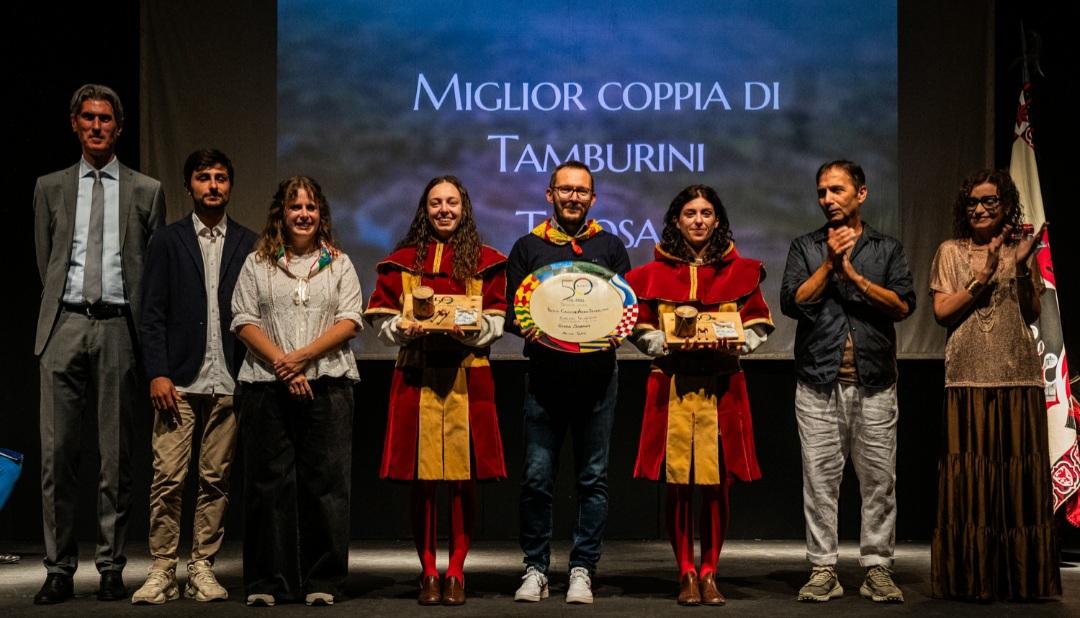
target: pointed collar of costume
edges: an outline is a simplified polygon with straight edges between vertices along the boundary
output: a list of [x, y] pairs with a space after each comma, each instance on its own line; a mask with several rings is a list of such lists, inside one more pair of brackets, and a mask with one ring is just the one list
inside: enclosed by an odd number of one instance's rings
[[576, 235], [571, 236], [561, 229], [551, 217], [533, 229], [531, 233], [553, 244], [558, 245], [570, 244], [575, 256], [583, 255], [583, 251], [577, 241], [583, 241], [595, 236], [603, 230], [602, 226], [594, 219], [589, 220]]
[[[702, 266], [706, 264], [698, 261], [685, 259], [674, 255], [664, 250], [657, 244], [654, 250], [654, 259], [661, 261], [676, 263], [683, 263], [695, 266]], [[732, 240], [721, 255], [718, 263], [722, 263], [730, 260], [738, 255], [735, 251], [735, 244]]]

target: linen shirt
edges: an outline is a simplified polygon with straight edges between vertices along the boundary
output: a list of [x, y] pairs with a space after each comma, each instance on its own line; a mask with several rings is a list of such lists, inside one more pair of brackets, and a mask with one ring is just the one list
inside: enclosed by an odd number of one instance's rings
[[220, 270], [225, 235], [227, 231], [227, 217], [222, 217], [220, 222], [212, 228], [206, 226], [194, 212], [191, 214], [203, 262], [207, 304], [206, 341], [204, 357], [196, 378], [190, 385], [176, 387], [178, 392], [195, 394], [232, 395], [235, 388], [235, 381], [229, 372], [224, 354], [220, 325], [219, 307], [217, 301]]
[[[845, 341], [850, 331], [854, 342], [855, 362], [860, 384], [867, 387], [884, 388], [896, 383], [896, 338], [893, 318], [876, 308], [860, 290], [836, 273], [832, 274], [822, 298], [810, 303], [796, 303], [795, 292], [824, 261], [828, 253], [826, 225], [791, 242], [781, 287], [781, 309], [783, 314], [798, 320], [794, 351], [797, 380], [808, 384], [825, 385], [836, 381], [842, 360]], [[908, 307], [910, 315], [915, 309], [916, 299], [912, 278], [901, 243], [896, 239], [880, 233], [864, 222], [863, 229], [849, 258], [855, 270], [875, 284], [893, 291]]]
[[[232, 301], [233, 318], [230, 328], [234, 332], [243, 324], [254, 324], [276, 345], [286, 353], [299, 349], [317, 338], [334, 324], [345, 319], [352, 320], [362, 329], [362, 298], [359, 280], [349, 257], [340, 252], [327, 267], [316, 271], [319, 251], [308, 254], [268, 263], [255, 251], [247, 257], [237, 282]], [[345, 377], [355, 381], [359, 379], [355, 358], [347, 343], [310, 362], [304, 372], [309, 381], [324, 377]], [[271, 382], [277, 380], [272, 364], [265, 362], [249, 350], [237, 378], [241, 382]]]

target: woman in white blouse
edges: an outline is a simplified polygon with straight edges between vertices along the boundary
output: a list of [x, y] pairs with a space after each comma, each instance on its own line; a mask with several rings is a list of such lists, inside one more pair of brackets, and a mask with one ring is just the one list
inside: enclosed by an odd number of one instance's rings
[[264, 232], [246, 261], [234, 291], [232, 328], [249, 349], [239, 375], [245, 475], [244, 582], [248, 605], [272, 605], [277, 601], [304, 601], [307, 605], [332, 604], [347, 574], [353, 397], [353, 385], [358, 379], [357, 365], [347, 343], [361, 329], [361, 288], [350, 258], [333, 246], [329, 206], [317, 182], [303, 175], [282, 180], [271, 204]]

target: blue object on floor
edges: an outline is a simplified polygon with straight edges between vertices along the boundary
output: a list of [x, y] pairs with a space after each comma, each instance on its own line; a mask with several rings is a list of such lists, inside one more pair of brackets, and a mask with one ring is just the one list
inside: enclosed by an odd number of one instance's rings
[[23, 454], [12, 450], [0, 448], [0, 509], [3, 508], [12, 491], [16, 481], [20, 475], [24, 457]]

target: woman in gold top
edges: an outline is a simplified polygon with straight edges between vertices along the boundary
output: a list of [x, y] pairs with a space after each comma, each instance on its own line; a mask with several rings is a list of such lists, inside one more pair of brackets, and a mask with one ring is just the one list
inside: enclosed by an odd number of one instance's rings
[[1033, 237], [1013, 233], [1022, 229], [1018, 190], [1006, 171], [983, 170], [967, 176], [954, 204], [954, 238], [941, 243], [933, 262], [931, 288], [935, 319], [948, 329], [945, 357], [945, 397], [938, 474], [938, 512], [932, 542], [932, 584], [934, 596], [984, 601], [1043, 597], [1061, 594], [1049, 472], [1047, 427], [1041, 366], [1029, 325], [1037, 320], [1040, 310], [1041, 277], [1033, 272], [1035, 248], [1046, 224]]

